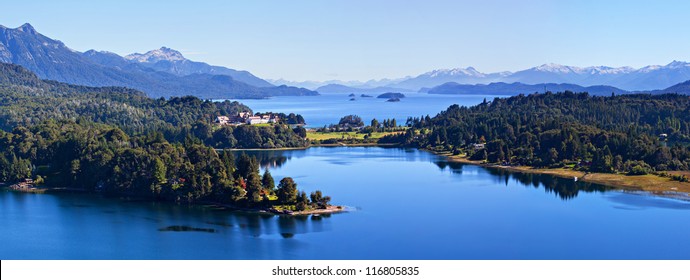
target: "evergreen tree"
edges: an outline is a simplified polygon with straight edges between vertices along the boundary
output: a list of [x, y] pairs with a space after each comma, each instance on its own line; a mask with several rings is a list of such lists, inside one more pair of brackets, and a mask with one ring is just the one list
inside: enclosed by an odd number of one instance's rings
[[261, 192], [262, 190], [262, 185], [260, 177], [258, 172], [253, 172], [249, 174], [246, 187], [247, 194], [247, 198], [248, 198], [250, 202], [255, 203], [260, 202], [262, 198]]
[[269, 170], [267, 169], [266, 169], [263, 175], [262, 180], [262, 184], [264, 189], [270, 192], [273, 192], [275, 189], [275, 183], [273, 178]]
[[293, 179], [289, 177], [284, 177], [279, 183], [277, 193], [278, 198], [278, 202], [282, 204], [294, 204], [297, 199], [297, 186]]

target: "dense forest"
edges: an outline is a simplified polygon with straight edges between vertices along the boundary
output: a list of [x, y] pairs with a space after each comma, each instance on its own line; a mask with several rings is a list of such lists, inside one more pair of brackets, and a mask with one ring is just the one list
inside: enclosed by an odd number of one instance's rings
[[[319, 192], [311, 193], [311, 200], [306, 194], [298, 192], [294, 181], [289, 176], [280, 181], [277, 188], [269, 172], [259, 175], [259, 163], [255, 158], [242, 155], [236, 160], [231, 152], [219, 152], [216, 148], [265, 148], [306, 146], [304, 128], [292, 128], [284, 123], [262, 126], [216, 126], [211, 123], [216, 116], [250, 112], [249, 108], [236, 102], [211, 102], [192, 97], [175, 97], [168, 99], [150, 99], [140, 92], [124, 88], [98, 88], [78, 86], [38, 79], [34, 74], [18, 66], [0, 63], [0, 182], [12, 183], [31, 178], [38, 184], [57, 187], [65, 187], [110, 193], [150, 197], [156, 199], [190, 202], [217, 202], [243, 207], [282, 205], [298, 210], [326, 206], [330, 199]], [[283, 121], [304, 121], [300, 115], [284, 115]]]
[[622, 95], [606, 97], [592, 96], [586, 93], [548, 93], [543, 94], [521, 95], [508, 98], [498, 98], [470, 107], [454, 105], [432, 118], [428, 116], [408, 119], [407, 124], [410, 128], [405, 133], [384, 137], [379, 142], [392, 143], [460, 154], [465, 153], [472, 159], [508, 165], [526, 165], [538, 167], [555, 167], [570, 165], [585, 171], [598, 172], [625, 172], [631, 174], [644, 174], [649, 172], [671, 170], [687, 170], [690, 166], [690, 96], [674, 94], [653, 95], [645, 94]]
[[153, 99], [146, 97], [144, 93], [126, 88], [112, 87], [99, 88], [72, 85], [51, 81], [41, 80], [33, 73], [19, 66], [0, 63], [0, 129], [9, 131], [18, 126], [32, 126], [47, 120], [67, 120], [102, 123], [116, 126], [131, 135], [141, 135], [149, 133], [161, 133], [169, 142], [182, 142], [188, 140], [190, 136], [204, 144], [218, 148], [267, 148], [300, 147], [306, 146], [302, 129], [298, 128], [292, 129], [286, 124], [304, 122], [303, 116], [292, 114], [280, 114], [284, 123], [270, 127], [248, 126], [216, 128], [211, 125], [216, 116], [227, 115], [234, 115], [240, 112], [252, 112], [249, 108], [237, 102], [213, 102], [190, 96]]
[[308, 199], [305, 193], [298, 193], [296, 184], [289, 176], [280, 181], [277, 187], [268, 170], [261, 176], [258, 160], [243, 153], [237, 160], [230, 151], [219, 152], [208, 146], [194, 142], [170, 143], [160, 133], [131, 137], [117, 127], [93, 123], [83, 124], [70, 121], [47, 121], [31, 128], [17, 127], [11, 132], [0, 132], [0, 181], [14, 182], [33, 177], [38, 184], [76, 188], [87, 190], [185, 202], [216, 202], [245, 207], [281, 205], [294, 205], [296, 210], [326, 206], [330, 199], [317, 191], [312, 194], [313, 200]]

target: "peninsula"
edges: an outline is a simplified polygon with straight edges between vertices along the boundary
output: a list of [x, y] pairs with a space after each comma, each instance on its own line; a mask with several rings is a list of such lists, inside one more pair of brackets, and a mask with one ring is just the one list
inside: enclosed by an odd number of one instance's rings
[[[0, 182], [5, 182], [18, 191], [38, 192], [55, 191], [73, 191], [92, 192], [182, 203], [222, 204], [230, 208], [262, 210], [287, 214], [337, 212], [344, 208], [330, 205], [330, 198], [316, 191], [309, 195], [299, 191], [292, 178], [286, 176], [276, 185], [268, 169], [261, 176], [257, 160], [242, 153], [238, 159], [227, 149], [276, 148], [302, 148], [308, 145], [305, 128], [291, 124], [305, 123], [301, 116], [293, 114], [271, 113], [255, 114], [247, 107], [237, 102], [212, 102], [189, 96], [152, 99], [137, 91], [125, 88], [79, 86], [38, 79], [34, 74], [19, 66], [0, 63], [0, 93], [5, 100], [0, 106], [0, 160]], [[23, 115], [31, 115], [31, 119], [25, 119]], [[25, 113], [14, 114], [17, 110]]]
[[690, 192], [689, 174], [690, 160], [690, 115], [684, 113], [690, 110], [690, 100], [686, 95], [670, 94], [651, 95], [647, 94], [615, 95], [604, 97], [566, 91], [562, 93], [551, 93], [513, 96], [509, 98], [496, 98], [471, 107], [452, 106], [434, 117], [408, 118], [406, 132], [383, 136], [378, 142], [428, 150], [439, 154], [452, 156], [451, 160], [523, 172], [542, 173], [634, 190], [646, 190], [652, 192]]

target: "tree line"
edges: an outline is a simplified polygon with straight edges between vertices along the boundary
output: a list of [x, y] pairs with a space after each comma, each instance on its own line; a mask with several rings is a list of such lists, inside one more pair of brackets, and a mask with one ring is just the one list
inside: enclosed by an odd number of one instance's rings
[[615, 95], [604, 97], [572, 92], [554, 93], [548, 92], [544, 94], [521, 95], [508, 98], [499, 98], [469, 107], [454, 105], [432, 118], [428, 116], [408, 119], [407, 124], [410, 128], [403, 134], [391, 135], [380, 139], [381, 143], [394, 143], [457, 154], [466, 153], [470, 158], [495, 163], [525, 165], [540, 167], [556, 167], [570, 164], [587, 171], [598, 172], [625, 172], [631, 174], [644, 174], [655, 171], [674, 170], [687, 170], [690, 166], [690, 97], [676, 94], [651, 95], [647, 94]]

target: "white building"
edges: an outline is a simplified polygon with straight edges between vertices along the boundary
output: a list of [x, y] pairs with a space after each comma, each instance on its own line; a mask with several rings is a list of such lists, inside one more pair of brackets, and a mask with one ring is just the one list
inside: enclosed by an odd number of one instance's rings
[[215, 123], [217, 123], [221, 125], [226, 125], [230, 123], [230, 118], [226, 116], [218, 116], [215, 121]]

